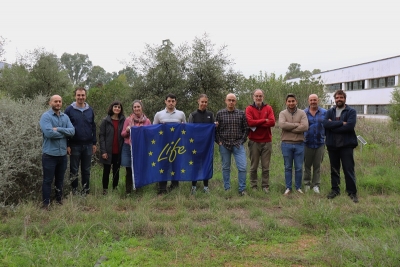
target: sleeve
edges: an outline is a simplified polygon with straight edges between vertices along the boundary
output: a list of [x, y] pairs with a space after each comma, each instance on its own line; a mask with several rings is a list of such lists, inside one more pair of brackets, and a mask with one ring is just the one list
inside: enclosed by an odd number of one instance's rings
[[130, 118], [126, 118], [121, 132], [121, 136], [124, 138], [126, 138], [130, 136], [130, 133], [126, 131], [126, 129], [130, 124], [131, 119]]
[[95, 120], [95, 115], [93, 109], [91, 109], [92, 113], [92, 139], [93, 137], [92, 142], [93, 143], [91, 144], [96, 145], [97, 141], [97, 137], [96, 133], [97, 135], [96, 131], [97, 132]]
[[[220, 140], [220, 132], [221, 124], [218, 124], [217, 128], [216, 126], [215, 135], [215, 141], [219, 146]], [[217, 112], [215, 121], [219, 123], [220, 118], [220, 114], [221, 113]]]
[[188, 122], [190, 123], [193, 123], [193, 116], [191, 112], [188, 118]]
[[[336, 119], [332, 116], [334, 111], [332, 110], [334, 109], [329, 109], [326, 113], [325, 117], [322, 124], [325, 129], [331, 130], [342, 126], [344, 122], [340, 121], [333, 120]], [[332, 120], [329, 120], [330, 119]]]
[[[353, 132], [355, 128], [356, 124], [357, 115], [355, 110], [353, 109], [349, 109], [346, 117], [343, 121], [341, 126], [332, 130], [332, 132], [336, 133], [340, 133]], [[343, 124], [343, 122], [346, 122], [346, 124]]]
[[46, 113], [42, 115], [39, 123], [44, 136], [47, 138], [54, 139], [61, 139], [65, 137], [63, 133], [56, 131], [55, 131], [52, 129], [56, 126], [53, 126], [51, 118], [48, 113]]
[[99, 137], [99, 141], [101, 155], [102, 154], [106, 153], [105, 137], [106, 133], [106, 119], [103, 119], [100, 126]]
[[242, 140], [242, 144], [244, 144], [246, 142], [248, 134], [248, 130], [249, 130], [246, 116], [244, 112], [243, 111], [242, 122], [242, 131], [243, 135]]
[[153, 124], [159, 124], [160, 123], [159, 116], [159, 112], [157, 112], [154, 117]]
[[297, 125], [295, 123], [287, 122], [284, 112], [286, 111], [281, 111], [279, 115], [279, 127], [283, 130], [287, 131], [291, 131], [297, 127]]
[[301, 117], [299, 125], [291, 132], [296, 133], [303, 133], [307, 131], [309, 127], [308, 119], [306, 113], [303, 111], [301, 111]]

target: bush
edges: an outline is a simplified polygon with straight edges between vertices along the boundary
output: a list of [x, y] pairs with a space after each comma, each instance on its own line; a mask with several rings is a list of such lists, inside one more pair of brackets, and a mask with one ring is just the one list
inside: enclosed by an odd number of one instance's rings
[[6, 97], [0, 98], [0, 174], [0, 203], [5, 205], [16, 204], [23, 200], [34, 199], [40, 196], [42, 179], [41, 149], [42, 143], [42, 134], [39, 125], [40, 116], [47, 108], [47, 99], [43, 96], [39, 96], [33, 99], [21, 99], [16, 101]]

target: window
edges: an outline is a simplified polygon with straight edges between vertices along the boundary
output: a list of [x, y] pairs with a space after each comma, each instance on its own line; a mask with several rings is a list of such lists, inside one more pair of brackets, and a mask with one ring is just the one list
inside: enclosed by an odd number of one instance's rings
[[395, 82], [395, 78], [394, 76], [390, 76], [388, 77], [384, 77], [376, 79], [371, 79], [370, 82], [370, 88], [379, 88], [394, 87]]
[[365, 89], [365, 81], [363, 80], [359, 80], [361, 81], [357, 81], [349, 82], [346, 84], [347, 90], [358, 90]]
[[350, 107], [354, 108], [356, 111], [358, 115], [363, 114], [364, 114], [364, 105], [350, 105]]
[[387, 82], [387, 86], [390, 87], [394, 87], [395, 83], [395, 77], [393, 76], [386, 78], [388, 79]]
[[389, 113], [389, 106], [387, 105], [368, 105], [367, 108], [367, 114], [378, 115], [388, 115]]
[[326, 85], [328, 92], [335, 92], [337, 90], [342, 89], [342, 83], [335, 83], [337, 84], [332, 84]]

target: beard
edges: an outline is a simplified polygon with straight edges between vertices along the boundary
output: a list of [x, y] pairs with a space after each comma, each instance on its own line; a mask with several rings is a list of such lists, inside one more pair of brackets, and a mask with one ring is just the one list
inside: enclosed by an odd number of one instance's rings
[[340, 108], [344, 107], [345, 103], [342, 101], [338, 101], [337, 103], [336, 101], [336, 106]]

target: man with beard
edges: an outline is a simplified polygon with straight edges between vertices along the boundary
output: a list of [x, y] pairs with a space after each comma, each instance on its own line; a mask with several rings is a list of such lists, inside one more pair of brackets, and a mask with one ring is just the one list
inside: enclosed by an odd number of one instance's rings
[[355, 110], [344, 103], [346, 103], [346, 93], [342, 90], [337, 90], [334, 95], [336, 106], [328, 110], [324, 120], [323, 125], [326, 130], [326, 144], [330, 160], [331, 170], [331, 191], [326, 198], [332, 199], [339, 195], [340, 195], [340, 164], [342, 164], [345, 180], [347, 193], [354, 203], [358, 202], [356, 182], [354, 167], [354, 158], [353, 153], [354, 149], [358, 144], [357, 138], [355, 132], [356, 121], [357, 115]]

